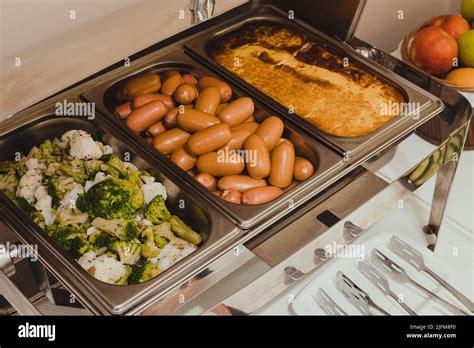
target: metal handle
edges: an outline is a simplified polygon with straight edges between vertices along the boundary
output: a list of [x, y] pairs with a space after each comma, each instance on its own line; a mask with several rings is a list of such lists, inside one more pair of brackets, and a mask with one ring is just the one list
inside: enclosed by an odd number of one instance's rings
[[0, 285], [1, 293], [14, 309], [21, 315], [42, 315], [30, 302], [3, 271], [0, 271]]
[[414, 310], [405, 303], [402, 301], [401, 303], [398, 299], [398, 298], [395, 293], [392, 292], [394, 291], [390, 291], [390, 296], [406, 311], [409, 315], [416, 316], [418, 315]]
[[447, 282], [430, 269], [426, 267], [426, 272], [438, 282], [447, 290], [453, 295], [465, 306], [472, 312], [474, 312], [474, 305], [472, 301], [471, 301], [465, 296]]

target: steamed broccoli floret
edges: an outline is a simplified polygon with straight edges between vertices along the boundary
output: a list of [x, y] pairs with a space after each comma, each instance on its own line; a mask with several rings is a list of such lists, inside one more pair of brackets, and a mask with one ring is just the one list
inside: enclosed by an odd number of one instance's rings
[[120, 262], [124, 264], [128, 264], [132, 265], [136, 263], [140, 258], [141, 246], [140, 244], [132, 241], [115, 241], [110, 245], [110, 249], [115, 251], [118, 255], [120, 259]]
[[17, 161], [2, 161], [4, 162], [0, 162], [0, 173], [13, 173], [16, 171], [18, 163]]
[[101, 218], [95, 218], [92, 222], [93, 226], [102, 231], [107, 233], [113, 237], [117, 238], [121, 240], [132, 240], [136, 238], [138, 234], [138, 225], [136, 221], [129, 221], [122, 219], [118, 219], [108, 220]]
[[59, 167], [61, 171], [70, 176], [77, 182], [81, 184], [82, 186], [88, 180], [89, 176], [87, 175], [83, 161], [74, 159], [76, 160], [73, 160], [67, 164], [66, 163], [62, 163]]
[[126, 271], [125, 275], [120, 278], [115, 284], [120, 285], [125, 285], [129, 276], [132, 272], [132, 267], [129, 265], [125, 265], [125, 269]]
[[57, 220], [59, 224], [64, 226], [78, 224], [83, 224], [87, 222], [88, 220], [88, 214], [82, 212], [78, 209], [74, 207], [70, 207], [68, 208], [64, 208], [59, 211], [57, 216]]
[[159, 272], [158, 268], [156, 264], [147, 260], [145, 261], [141, 261], [136, 264], [131, 266], [131, 272], [128, 278], [128, 284], [136, 284], [144, 282], [157, 276]]
[[42, 151], [45, 156], [59, 156], [63, 154], [63, 152], [61, 148], [60, 148], [50, 140], [49, 139], [45, 141], [40, 145], [41, 152]]
[[54, 226], [49, 229], [48, 233], [62, 248], [70, 253], [74, 258], [78, 258], [90, 248], [84, 236], [81, 232], [77, 227], [69, 226]]
[[67, 191], [71, 190], [74, 187], [75, 183], [73, 178], [68, 176], [56, 176], [51, 178], [50, 178], [47, 185], [47, 189], [48, 193], [52, 198], [54, 205], [58, 205], [63, 198]]
[[155, 244], [158, 248], [162, 249], [168, 244], [169, 240], [168, 240], [162, 236], [156, 235], [155, 234], [154, 240]]
[[100, 160], [89, 160], [84, 162], [85, 169], [89, 177], [94, 177], [96, 173], [100, 171], [101, 166], [103, 162]]
[[129, 170], [128, 173], [127, 180], [136, 186], [140, 188], [143, 184], [143, 182], [140, 176], [140, 172], [135, 170]]
[[93, 244], [99, 248], [107, 248], [107, 250], [110, 246], [110, 245], [114, 240], [112, 237], [106, 234], [102, 234], [102, 233], [96, 236], [93, 242]]
[[88, 213], [92, 218], [99, 217], [106, 219], [118, 219], [116, 218], [130, 219], [135, 212], [143, 206], [144, 200], [143, 194], [138, 188], [128, 181], [112, 178], [107, 178], [91, 187], [85, 194], [81, 195], [77, 201], [77, 205], [80, 210]]
[[156, 246], [154, 238], [154, 234], [152, 228], [148, 227], [142, 233], [142, 238], [144, 238], [141, 251], [142, 256], [146, 258], [153, 258], [157, 256], [159, 254], [161, 250]]
[[36, 211], [32, 213], [33, 220], [41, 229], [45, 230], [46, 228], [46, 224], [43, 216], [40, 212]]
[[5, 174], [0, 174], [0, 190], [12, 192], [15, 192], [16, 188], [18, 184], [18, 179], [14, 173], [13, 171], [12, 171]]
[[167, 208], [164, 200], [161, 195], [157, 195], [148, 205], [145, 209], [144, 214], [145, 218], [154, 223], [160, 224], [170, 219], [171, 215]]
[[123, 162], [117, 155], [113, 154], [107, 154], [100, 159], [105, 163], [101, 166], [101, 170], [116, 178], [123, 177], [127, 177], [127, 170]]
[[183, 239], [193, 244], [197, 245], [201, 243], [202, 239], [199, 233], [198, 233], [194, 231], [185, 223], [178, 217], [174, 215], [170, 218], [170, 220], [171, 230], [178, 236]]
[[17, 205], [18, 206], [29, 215], [32, 216], [33, 213], [37, 211], [36, 210], [27, 200], [22, 197], [15, 197], [15, 199], [14, 201]]

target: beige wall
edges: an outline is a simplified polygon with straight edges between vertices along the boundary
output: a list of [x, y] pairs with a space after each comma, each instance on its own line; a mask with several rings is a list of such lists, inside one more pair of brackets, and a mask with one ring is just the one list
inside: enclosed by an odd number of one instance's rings
[[[388, 52], [394, 51], [405, 35], [431, 17], [449, 13], [459, 13], [460, 4], [461, 0], [367, 0], [366, 5], [362, 14], [359, 25], [356, 31], [356, 36], [374, 45], [379, 48]], [[403, 19], [398, 19], [398, 11], [403, 10]]]

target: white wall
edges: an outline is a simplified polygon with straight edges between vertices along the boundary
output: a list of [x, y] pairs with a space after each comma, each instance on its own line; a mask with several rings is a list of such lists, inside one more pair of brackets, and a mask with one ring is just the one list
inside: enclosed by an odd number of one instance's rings
[[[453, 13], [459, 13], [461, 0], [367, 0], [366, 4], [356, 31], [355, 35], [360, 38], [387, 52], [391, 52], [395, 50], [402, 39], [408, 33], [425, 22], [429, 18], [444, 14]], [[403, 12], [403, 19], [397, 18], [401, 9]]]

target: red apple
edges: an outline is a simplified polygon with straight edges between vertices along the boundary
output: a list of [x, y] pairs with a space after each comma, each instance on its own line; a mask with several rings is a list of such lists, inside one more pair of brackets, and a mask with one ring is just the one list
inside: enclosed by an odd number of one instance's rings
[[424, 27], [434, 26], [439, 27], [444, 30], [451, 35], [456, 39], [458, 39], [465, 32], [470, 29], [468, 21], [459, 15], [450, 14], [448, 15], [444, 15], [433, 18], [429, 20], [425, 23]]
[[453, 63], [458, 54], [458, 46], [454, 37], [447, 33], [442, 28], [432, 26], [421, 30], [414, 36], [410, 49], [410, 60], [418, 67], [430, 74], [438, 76], [442, 75], [449, 71], [453, 67]]

